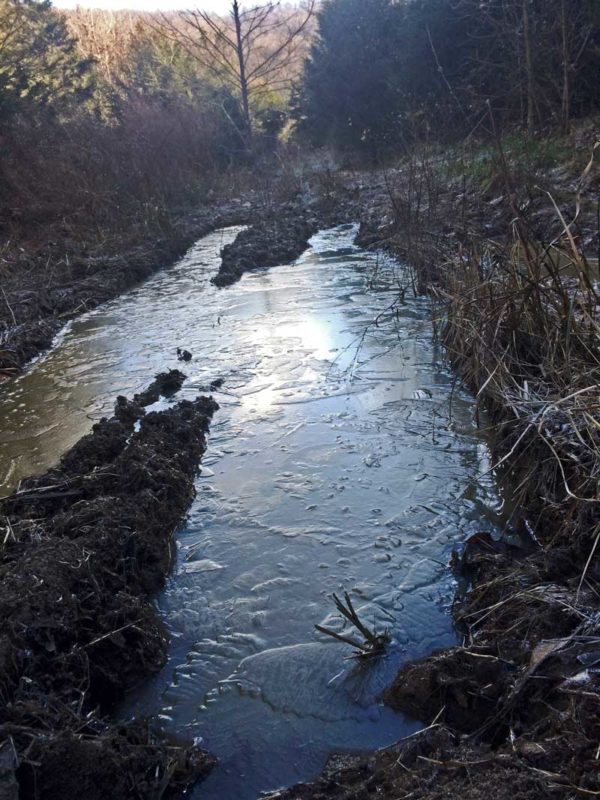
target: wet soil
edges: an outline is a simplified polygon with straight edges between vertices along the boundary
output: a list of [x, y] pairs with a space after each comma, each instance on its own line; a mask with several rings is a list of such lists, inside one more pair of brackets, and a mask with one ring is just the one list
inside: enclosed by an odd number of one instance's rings
[[218, 287], [228, 286], [234, 283], [246, 272], [290, 263], [297, 259], [307, 248], [310, 238], [320, 230], [340, 224], [353, 222], [359, 217], [358, 204], [352, 201], [346, 190], [340, 188], [334, 203], [319, 201], [307, 205], [298, 202], [284, 203], [266, 214], [263, 218], [240, 233], [232, 243], [225, 246], [222, 251], [222, 261], [218, 273], [211, 281]]
[[244, 272], [259, 268], [264, 268], [287, 263], [294, 260], [302, 254], [307, 247], [308, 241], [318, 228], [316, 219], [310, 220], [304, 215], [298, 216], [296, 208], [291, 212], [253, 225], [240, 233], [232, 243], [225, 246], [222, 251], [222, 262], [217, 275], [211, 280], [215, 285], [221, 287], [230, 285], [238, 280]]
[[2, 502], [3, 544], [0, 550], [0, 726], [0, 797], [21, 799], [74, 797], [123, 799], [179, 796], [183, 788], [211, 769], [213, 759], [194, 745], [167, 742], [142, 721], [120, 726], [109, 721], [106, 715], [123, 693], [163, 666], [169, 638], [149, 599], [161, 588], [172, 563], [172, 535], [193, 497], [195, 476], [206, 445], [205, 434], [217, 404], [210, 396], [182, 401], [162, 411], [145, 411], [144, 406], [180, 387], [184, 375], [176, 372], [158, 375], [152, 386], [131, 401], [118, 397], [114, 417], [100, 420], [48, 473], [22, 482], [18, 491]]
[[369, 756], [337, 756], [332, 758], [320, 779], [311, 785], [301, 785], [267, 796], [269, 800], [368, 800], [373, 797], [389, 800], [404, 798], [416, 798], [420, 800], [482, 800], [503, 800], [509, 798], [547, 797], [543, 779], [524, 764], [518, 764], [509, 755], [462, 741], [446, 729], [437, 728]]

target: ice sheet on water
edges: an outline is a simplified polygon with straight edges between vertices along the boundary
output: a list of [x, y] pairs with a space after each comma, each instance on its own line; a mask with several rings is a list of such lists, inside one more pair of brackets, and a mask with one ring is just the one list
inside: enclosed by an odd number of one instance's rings
[[355, 660], [345, 662], [343, 657], [353, 654], [352, 648], [343, 645], [314, 642], [270, 649], [244, 659], [235, 673], [227, 679], [227, 683], [238, 690], [256, 697], [280, 712], [327, 721], [371, 718], [377, 714], [377, 700], [398, 663], [398, 658], [389, 656], [367, 666]]

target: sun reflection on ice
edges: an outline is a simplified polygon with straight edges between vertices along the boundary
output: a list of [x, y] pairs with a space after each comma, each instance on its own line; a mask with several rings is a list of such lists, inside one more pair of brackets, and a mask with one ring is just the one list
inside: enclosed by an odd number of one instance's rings
[[303, 319], [271, 326], [265, 326], [254, 331], [251, 339], [256, 348], [256, 359], [269, 359], [270, 368], [268, 385], [249, 386], [242, 401], [245, 406], [256, 412], [267, 411], [286, 399], [300, 397], [310, 393], [315, 386], [326, 377], [327, 371], [337, 351], [335, 339], [337, 331], [331, 320], [321, 320], [312, 315]]

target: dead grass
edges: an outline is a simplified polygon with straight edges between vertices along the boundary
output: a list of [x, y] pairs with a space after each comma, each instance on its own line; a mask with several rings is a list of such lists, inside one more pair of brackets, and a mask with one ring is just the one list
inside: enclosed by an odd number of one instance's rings
[[547, 524], [551, 515], [558, 534], [575, 530], [592, 536], [595, 547], [599, 533], [600, 425], [600, 298], [598, 293], [597, 270], [578, 247], [573, 227], [549, 196], [559, 224], [557, 237], [546, 243], [532, 236], [524, 215], [518, 215], [513, 222], [512, 239], [507, 243], [485, 242], [462, 247], [443, 267], [444, 284], [435, 290], [448, 309], [444, 341], [453, 364], [481, 402], [489, 408], [498, 427], [496, 438], [500, 455], [495, 466], [510, 469], [517, 508], [541, 514]]

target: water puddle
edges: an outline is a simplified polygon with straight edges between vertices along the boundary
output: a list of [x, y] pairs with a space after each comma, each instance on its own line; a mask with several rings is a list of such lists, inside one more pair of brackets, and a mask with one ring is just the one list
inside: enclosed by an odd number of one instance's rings
[[[205, 800], [251, 800], [261, 792], [313, 776], [333, 749], [365, 749], [388, 744], [419, 726], [381, 707], [377, 697], [403, 661], [455, 642], [449, 611], [454, 587], [446, 566], [453, 546], [475, 531], [494, 528], [501, 503], [490, 477], [487, 446], [472, 427], [473, 400], [456, 389], [432, 338], [427, 300], [414, 298], [390, 312], [403, 269], [391, 259], [353, 247], [355, 228], [347, 226], [318, 234], [298, 264], [248, 275], [230, 289], [218, 291], [208, 281], [217, 269], [219, 249], [236, 235], [235, 227], [206, 236], [175, 267], [72, 324], [55, 349], [0, 394], [0, 474], [11, 487], [21, 476], [45, 468], [91, 427], [91, 421], [110, 411], [115, 394], [140, 391], [157, 371], [177, 366], [176, 347], [192, 351], [183, 396], [194, 396], [219, 376], [226, 382], [214, 395], [222, 407], [214, 419], [196, 500], [180, 533], [176, 570], [157, 602], [173, 638], [168, 664], [122, 711], [158, 715], [167, 729], [199, 740], [219, 758], [219, 766], [196, 791]], [[367, 668], [345, 659], [350, 649], [315, 632], [314, 624], [339, 625], [329, 596], [349, 590], [366, 622], [393, 634], [389, 655]]]

